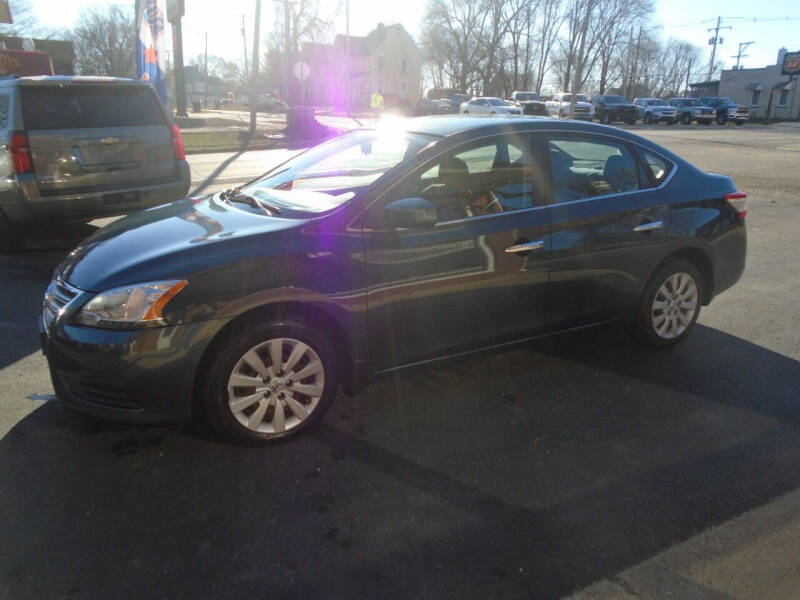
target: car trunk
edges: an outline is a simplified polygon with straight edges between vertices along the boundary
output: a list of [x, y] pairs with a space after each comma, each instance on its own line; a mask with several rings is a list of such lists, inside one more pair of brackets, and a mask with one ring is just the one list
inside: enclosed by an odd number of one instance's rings
[[[126, 85], [78, 84], [64, 86], [27, 86], [21, 88], [23, 120], [32, 154], [34, 170], [40, 192], [42, 196], [101, 191], [129, 187], [145, 187], [179, 178], [169, 123], [149, 87]], [[124, 197], [119, 202], [128, 202], [135, 199]]]

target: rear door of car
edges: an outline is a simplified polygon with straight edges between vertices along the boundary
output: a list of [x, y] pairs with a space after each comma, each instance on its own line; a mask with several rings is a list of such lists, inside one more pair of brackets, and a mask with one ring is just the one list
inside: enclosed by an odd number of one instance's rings
[[69, 83], [58, 85], [20, 85], [23, 125], [27, 133], [40, 194], [44, 196], [113, 190], [121, 188], [142, 187], [175, 180], [180, 177], [177, 169], [170, 126], [157, 98], [148, 86], [102, 82]]
[[635, 146], [615, 137], [586, 134], [553, 134], [541, 136], [542, 153], [547, 156], [552, 184], [549, 210], [551, 226], [550, 283], [548, 290], [548, 318], [550, 330], [557, 331], [604, 321], [613, 317], [637, 294], [665, 243], [669, 216], [664, 197], [658, 185], [667, 174], [667, 166], [662, 168], [661, 179], [656, 181]]

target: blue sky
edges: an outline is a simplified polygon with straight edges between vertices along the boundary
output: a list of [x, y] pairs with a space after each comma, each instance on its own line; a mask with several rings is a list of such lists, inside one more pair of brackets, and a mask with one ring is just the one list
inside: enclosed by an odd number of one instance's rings
[[[790, 50], [800, 50], [800, 3], [796, 0], [724, 0], [656, 0], [657, 13], [653, 20], [661, 29], [664, 38], [677, 37], [701, 46], [710, 53], [708, 28], [713, 26], [718, 15], [723, 17], [723, 25], [734, 27], [719, 34], [725, 39], [718, 52], [728, 68], [734, 64], [739, 42], [754, 41], [742, 62], [745, 67], [758, 67], [774, 63], [780, 46], [785, 46]], [[247, 27], [248, 54], [252, 47], [253, 19], [255, 0], [225, 0], [221, 2], [206, 0], [186, 0], [187, 12], [184, 22], [184, 54], [188, 58], [202, 53], [204, 40], [202, 32], [208, 31], [209, 52], [229, 59], [238, 59], [242, 57], [241, 14], [245, 15]], [[414, 36], [419, 33], [425, 0], [350, 0], [351, 34], [364, 35], [380, 21], [388, 24], [399, 22]], [[33, 0], [32, 5], [42, 23], [56, 27], [70, 25], [83, 8], [105, 4], [108, 0]], [[332, 20], [336, 31], [343, 33], [345, 29], [344, 0], [321, 0], [322, 11]], [[262, 39], [272, 26], [275, 16], [276, 0], [262, 0]], [[794, 20], [771, 20], [793, 16]]]

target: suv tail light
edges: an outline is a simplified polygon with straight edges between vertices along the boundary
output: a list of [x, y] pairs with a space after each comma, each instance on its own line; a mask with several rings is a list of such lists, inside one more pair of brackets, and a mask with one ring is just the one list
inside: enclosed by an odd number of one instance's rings
[[11, 133], [9, 148], [11, 155], [14, 172], [18, 175], [25, 174], [29, 174], [34, 172], [32, 158], [27, 135], [24, 131], [15, 131]]
[[184, 144], [180, 130], [176, 124], [171, 127], [171, 133], [175, 158], [178, 160], [184, 160], [186, 156], [185, 152], [185, 148]]
[[737, 212], [737, 215], [740, 220], [745, 218], [747, 212], [746, 203], [747, 194], [740, 191], [725, 194], [724, 198], [734, 207]]

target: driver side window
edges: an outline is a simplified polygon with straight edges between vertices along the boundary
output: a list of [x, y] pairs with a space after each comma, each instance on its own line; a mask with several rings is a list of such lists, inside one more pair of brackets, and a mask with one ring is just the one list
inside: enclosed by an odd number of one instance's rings
[[[418, 191], [414, 195], [422, 197], [436, 206], [439, 223], [534, 207], [533, 162], [529, 138], [504, 138], [490, 140], [464, 149], [449, 152], [408, 182]], [[406, 194], [410, 191], [407, 185], [403, 187]]]

